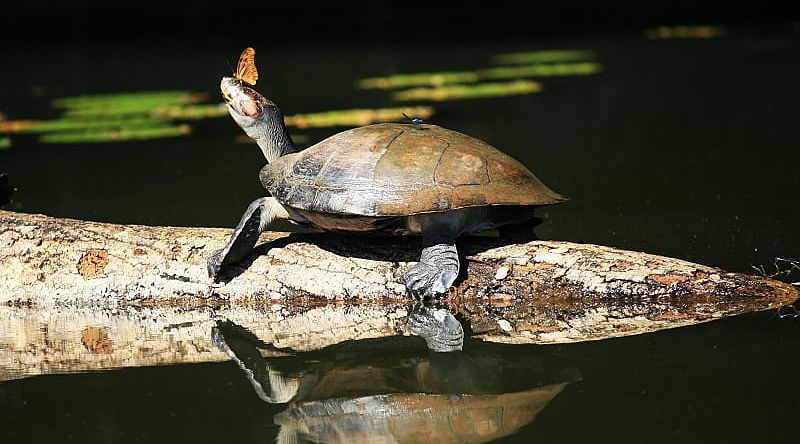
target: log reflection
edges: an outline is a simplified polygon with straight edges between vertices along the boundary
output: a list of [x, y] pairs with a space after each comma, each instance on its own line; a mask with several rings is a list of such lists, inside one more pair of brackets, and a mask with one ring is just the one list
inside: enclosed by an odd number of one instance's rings
[[[229, 321], [219, 322], [214, 329], [214, 343], [240, 366], [260, 399], [270, 403], [287, 403], [286, 409], [273, 418], [280, 428], [278, 443], [313, 442], [486, 442], [511, 434], [535, 419], [538, 413], [569, 383], [578, 379], [577, 371], [542, 353], [517, 355], [512, 360], [502, 345], [463, 346], [463, 329], [454, 327], [455, 318], [446, 309], [417, 306], [410, 312], [408, 329], [422, 335], [428, 347], [421, 341], [410, 338], [396, 337], [351, 341], [315, 351], [293, 353], [264, 342], [249, 330]], [[435, 351], [449, 347], [449, 352]]]

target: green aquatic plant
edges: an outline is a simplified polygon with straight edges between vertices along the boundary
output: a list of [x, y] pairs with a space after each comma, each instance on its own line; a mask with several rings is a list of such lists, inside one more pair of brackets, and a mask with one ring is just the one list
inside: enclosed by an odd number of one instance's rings
[[[45, 143], [107, 142], [187, 135], [192, 129], [187, 125], [175, 125], [170, 122], [223, 117], [229, 113], [224, 103], [207, 104], [208, 94], [183, 90], [167, 90], [65, 97], [53, 100], [52, 106], [63, 111], [62, 117], [51, 120], [30, 120], [0, 121], [0, 133], [43, 133], [40, 140]], [[362, 79], [355, 84], [361, 89], [391, 89], [425, 86], [397, 91], [392, 98], [401, 101], [426, 100], [436, 101], [529, 94], [541, 91], [541, 83], [524, 80], [478, 83], [485, 80], [592, 74], [601, 70], [601, 65], [591, 62], [566, 63], [595, 58], [594, 52], [585, 50], [549, 50], [497, 55], [494, 60], [500, 63], [523, 64], [522, 66], [503, 66], [470, 71], [447, 71], [406, 74]], [[428, 119], [435, 111], [429, 106], [338, 110], [325, 112], [297, 114], [286, 117], [286, 124], [298, 128], [368, 125], [372, 123], [402, 120], [404, 113], [422, 119]], [[7, 148], [11, 143], [10, 138], [0, 139], [0, 149]]]
[[703, 39], [719, 37], [725, 35], [725, 29], [720, 26], [658, 26], [660, 27], [648, 28], [645, 32], [645, 36], [649, 39]]
[[193, 120], [211, 117], [218, 117], [227, 113], [223, 105], [216, 104], [206, 105], [197, 104], [207, 98], [206, 94], [180, 90], [67, 97], [54, 100], [52, 106], [63, 111], [62, 117], [51, 120], [21, 120], [0, 122], [0, 131], [8, 133], [32, 133], [43, 134], [39, 140], [44, 143], [93, 143], [148, 139], [182, 136], [191, 133], [191, 127], [185, 124], [176, 125], [169, 122], [176, 120]]
[[547, 63], [568, 62], [594, 60], [598, 55], [593, 50], [541, 50], [539, 51], [533, 51], [519, 52], [495, 55], [492, 59], [493, 63], [504, 64], [532, 64]]
[[11, 145], [11, 139], [8, 137], [0, 137], [0, 150], [10, 149]]
[[87, 95], [66, 97], [53, 100], [52, 107], [60, 109], [79, 109], [102, 108], [110, 106], [117, 106], [121, 107], [132, 106], [138, 107], [143, 104], [149, 105], [153, 107], [169, 104], [175, 104], [196, 103], [207, 98], [207, 94], [194, 92], [183, 90], [166, 90], [164, 91], [152, 91], [129, 93]]
[[87, 131], [73, 132], [62, 132], [46, 134], [42, 136], [40, 140], [44, 143], [95, 143], [150, 139], [183, 136], [191, 133], [191, 128], [188, 124], [174, 125], [165, 124], [160, 126], [156, 126], [139, 128], [127, 128]]
[[[207, 98], [206, 94], [178, 90], [68, 97], [57, 99], [52, 102], [53, 107], [64, 111], [60, 118], [49, 120], [32, 120], [0, 121], [0, 133], [25, 133], [42, 134], [39, 140], [44, 143], [91, 143], [112, 142], [182, 136], [191, 133], [191, 127], [185, 124], [177, 125], [171, 122], [223, 117], [229, 115], [225, 103], [204, 104], [199, 102]], [[353, 109], [291, 115], [286, 117], [286, 124], [298, 128], [367, 125], [371, 123], [402, 120], [403, 112], [422, 118], [428, 118], [434, 113], [430, 106], [369, 109]], [[10, 146], [10, 138], [0, 139], [0, 149]]]
[[112, 105], [87, 108], [74, 108], [65, 110], [62, 116], [73, 118], [92, 118], [112, 116], [135, 116], [152, 114], [161, 105], [152, 103], [141, 102], [139, 103], [125, 103], [124, 105], [116, 106]]
[[482, 98], [527, 94], [535, 93], [541, 91], [542, 87], [541, 83], [532, 81], [522, 80], [517, 80], [510, 82], [498, 82], [482, 83], [471, 85], [453, 85], [431, 88], [414, 88], [396, 92], [392, 96], [393, 100], [403, 101], [426, 100], [439, 101]]
[[[286, 126], [294, 126], [300, 128], [341, 126], [359, 126], [379, 122], [394, 121], [401, 120], [404, 112], [419, 115], [423, 118], [431, 117], [434, 110], [430, 107], [398, 107], [396, 108], [354, 109], [336, 110], [314, 113], [306, 113], [290, 115], [285, 117]], [[228, 110], [224, 103], [218, 104], [203, 104], [195, 105], [162, 107], [154, 111], [153, 115], [162, 118], [172, 120], [190, 120], [228, 116]]]
[[[176, 126], [170, 123], [177, 120], [195, 120], [227, 116], [228, 112], [224, 103], [159, 106], [143, 114], [124, 114], [67, 116], [51, 120], [21, 120], [0, 122], [0, 132], [44, 134], [39, 140], [48, 143], [110, 142], [178, 136], [190, 133], [187, 125]], [[433, 115], [434, 109], [429, 106], [352, 109], [290, 115], [285, 117], [287, 125], [299, 128], [342, 126], [359, 126], [380, 122], [401, 121], [404, 113], [425, 119]]]
[[443, 71], [439, 72], [416, 73], [410, 74], [397, 74], [384, 77], [377, 77], [361, 79], [356, 81], [356, 86], [361, 89], [392, 89], [413, 86], [418, 86], [422, 85], [431, 86], [436, 86], [455, 83], [467, 83], [476, 82], [480, 79], [478, 73], [474, 71]]
[[164, 119], [173, 120], [197, 120], [209, 118], [216, 118], [229, 115], [225, 103], [219, 103], [217, 104], [205, 104], [175, 105], [159, 106], [152, 111], [152, 116]]
[[595, 62], [577, 62], [573, 63], [557, 63], [535, 64], [520, 66], [505, 66], [480, 69], [475, 71], [404, 74], [363, 79], [356, 82], [357, 87], [364, 89], [394, 89], [415, 86], [442, 86], [454, 84], [474, 83], [484, 80], [520, 78], [583, 75], [594, 74], [602, 70], [602, 65]]
[[509, 66], [489, 68], [480, 71], [481, 78], [492, 79], [503, 79], [537, 77], [570, 76], [596, 74], [602, 70], [602, 64], [591, 62], [582, 62], [579, 63], [539, 64], [520, 66]]
[[285, 125], [300, 128], [341, 126], [359, 126], [368, 125], [373, 123], [399, 121], [403, 119], [403, 113], [424, 119], [428, 118], [434, 114], [433, 108], [426, 106], [419, 106], [415, 107], [403, 107], [368, 109], [359, 109], [339, 110], [315, 113], [289, 115], [285, 117]]
[[142, 117], [133, 117], [109, 116], [101, 119], [63, 118], [51, 120], [33, 121], [26, 121], [27, 123], [23, 125], [18, 125], [10, 132], [23, 133], [45, 133], [68, 132], [81, 132], [105, 130], [113, 130], [121, 128], [140, 128], [164, 126], [166, 122], [162, 119], [156, 119], [148, 116]]

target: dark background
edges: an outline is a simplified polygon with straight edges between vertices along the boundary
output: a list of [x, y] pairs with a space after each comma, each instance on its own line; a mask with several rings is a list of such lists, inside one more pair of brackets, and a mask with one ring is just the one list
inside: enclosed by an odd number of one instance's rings
[[[606, 70], [596, 76], [545, 79], [546, 90], [538, 95], [437, 103], [434, 123], [481, 138], [523, 160], [552, 188], [572, 198], [568, 204], [544, 209], [540, 237], [601, 244], [671, 256], [742, 272], [753, 272], [751, 265], [771, 266], [774, 256], [800, 256], [800, 217], [797, 136], [800, 66], [800, 16], [772, 2], [521, 2], [360, 2], [283, 1], [195, 3], [90, 1], [61, 2], [21, 1], [3, 4], [0, 13], [0, 109], [13, 119], [56, 117], [49, 100], [72, 95], [172, 89], [201, 90], [217, 101], [219, 80], [245, 45], [256, 46], [263, 77], [258, 86], [290, 113], [393, 105], [387, 93], [353, 89], [353, 79], [384, 74], [483, 68], [498, 53], [544, 49], [592, 49]], [[569, 386], [529, 426], [503, 442], [727, 442], [796, 442], [800, 412], [797, 379], [800, 369], [798, 320], [769, 312], [692, 327], [614, 340], [559, 346], [504, 347], [509, 359], [556, 351], [580, 371], [583, 380]], [[28, 135], [12, 135], [12, 148], [0, 152], [0, 168], [19, 189], [9, 209], [108, 222], [233, 227], [249, 201], [264, 194], [256, 176], [265, 159], [252, 145], [233, 142], [241, 132], [228, 118], [201, 123], [191, 137], [110, 144], [47, 145]], [[261, 403], [236, 365], [231, 362], [34, 377], [0, 384], [0, 442], [97, 442], [274, 441], [273, 415], [285, 407]], [[642, 31], [652, 25], [723, 25], [727, 34], [719, 39], [647, 40]], [[312, 143], [344, 128], [322, 128], [305, 134]]]
[[319, 0], [295, 1], [242, 1], [170, 2], [154, 0], [126, 1], [82, 0], [65, 2], [24, 1], [5, 3], [0, 14], [0, 27], [5, 35], [4, 40], [25, 43], [138, 40], [164, 38], [262, 38], [267, 33], [277, 42], [310, 42], [318, 40], [385, 43], [402, 42], [421, 44], [434, 41], [472, 40], [506, 38], [523, 38], [581, 33], [593, 34], [641, 29], [646, 26], [699, 24], [762, 25], [790, 22], [798, 18], [797, 13], [788, 11], [785, 1], [709, 2], [685, 0], [625, 2], [563, 0], [546, 2], [500, 0], [488, 1], [377, 1], [367, 0], [338, 2]]

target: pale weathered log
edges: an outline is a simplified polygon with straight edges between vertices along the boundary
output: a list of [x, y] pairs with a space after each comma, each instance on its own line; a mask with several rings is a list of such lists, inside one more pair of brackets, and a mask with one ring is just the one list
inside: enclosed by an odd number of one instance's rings
[[[224, 284], [212, 284], [206, 273], [205, 259], [226, 241], [230, 229], [158, 227], [107, 224], [0, 211], [0, 369], [5, 373], [0, 379], [30, 374], [137, 365], [221, 360], [226, 357], [211, 344], [210, 329], [216, 319], [228, 319], [248, 328], [266, 342], [300, 350], [314, 349], [350, 339], [406, 334], [405, 323], [409, 302], [400, 278], [419, 253], [418, 239], [318, 234], [265, 233], [251, 258], [226, 276]], [[460, 241], [466, 271], [445, 303], [481, 339], [517, 343], [556, 343], [599, 339], [649, 332], [793, 303], [800, 295], [794, 287], [768, 278], [733, 273], [676, 259], [598, 246], [548, 240], [506, 245], [495, 238], [471, 238]]]

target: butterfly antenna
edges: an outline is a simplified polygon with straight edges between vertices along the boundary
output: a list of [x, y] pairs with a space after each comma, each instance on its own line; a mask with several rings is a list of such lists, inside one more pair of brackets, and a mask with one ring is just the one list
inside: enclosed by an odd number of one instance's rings
[[228, 69], [229, 74], [230, 72], [234, 72], [234, 71], [231, 64], [230, 65], [230, 61], [226, 58], [226, 65], [227, 63], [229, 70]]

